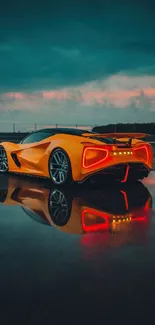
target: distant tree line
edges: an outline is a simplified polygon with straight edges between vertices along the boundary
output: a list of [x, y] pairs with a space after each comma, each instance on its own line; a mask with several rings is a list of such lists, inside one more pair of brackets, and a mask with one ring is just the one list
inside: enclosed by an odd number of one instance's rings
[[95, 132], [103, 133], [110, 132], [142, 132], [147, 133], [153, 135], [155, 135], [155, 123], [129, 123], [123, 124], [125, 123], [121, 123], [117, 124], [112, 124], [99, 126], [95, 126], [92, 130]]

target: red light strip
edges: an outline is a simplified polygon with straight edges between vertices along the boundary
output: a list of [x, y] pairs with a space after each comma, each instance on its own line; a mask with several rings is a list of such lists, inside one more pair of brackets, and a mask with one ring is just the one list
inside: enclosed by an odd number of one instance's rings
[[127, 181], [128, 177], [129, 170], [129, 166], [127, 166], [124, 179], [121, 181], [122, 183]]
[[[104, 159], [107, 159], [108, 155], [108, 150], [106, 149], [93, 147], [89, 146], [91, 147], [86, 147], [84, 150], [83, 155], [82, 166], [85, 168], [89, 168], [97, 165], [106, 160]], [[85, 161], [86, 151], [89, 150], [89, 149], [97, 151], [99, 150], [102, 151], [106, 151], [106, 156], [102, 159], [97, 162], [92, 164], [88, 166], [85, 165]]]
[[128, 200], [127, 195], [125, 191], [121, 190], [121, 192], [124, 196], [124, 198], [127, 211], [128, 209]]

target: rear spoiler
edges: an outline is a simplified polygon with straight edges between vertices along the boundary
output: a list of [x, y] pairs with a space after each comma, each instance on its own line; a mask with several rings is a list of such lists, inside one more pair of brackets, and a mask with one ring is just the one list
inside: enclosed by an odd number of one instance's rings
[[101, 133], [103, 134], [95, 133], [97, 134], [93, 133], [83, 133], [82, 136], [87, 137], [93, 137], [97, 138], [95, 137], [104, 138], [111, 138], [115, 139], [122, 138], [131, 138], [129, 139], [138, 138], [136, 139], [148, 137], [150, 136], [150, 134], [142, 133]]

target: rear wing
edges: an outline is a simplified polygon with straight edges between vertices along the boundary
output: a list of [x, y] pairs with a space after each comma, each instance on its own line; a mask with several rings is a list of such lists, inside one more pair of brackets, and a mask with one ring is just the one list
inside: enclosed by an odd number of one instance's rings
[[103, 138], [111, 138], [115, 139], [122, 138], [129, 138], [131, 139], [136, 138], [138, 139], [148, 137], [151, 135], [144, 133], [101, 133], [103, 134], [95, 133], [83, 133], [82, 136], [87, 137], [93, 137], [98, 138], [96, 137]]
[[[104, 138], [102, 139], [111, 138], [113, 140], [113, 144], [117, 145], [117, 147], [123, 146], [126, 147], [131, 147], [132, 145], [132, 139], [136, 139], [145, 138], [151, 135], [144, 133], [105, 133], [101, 134], [97, 133], [83, 133], [82, 136], [90, 137], [95, 138]], [[127, 141], [123, 142], [116, 139], [122, 139], [127, 139]]]

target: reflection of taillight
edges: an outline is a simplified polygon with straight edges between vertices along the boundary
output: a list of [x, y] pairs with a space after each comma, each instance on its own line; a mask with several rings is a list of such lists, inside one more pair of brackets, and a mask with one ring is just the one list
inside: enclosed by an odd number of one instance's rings
[[108, 150], [104, 148], [99, 147], [95, 147], [89, 146], [84, 148], [82, 164], [83, 167], [86, 168], [92, 167], [96, 165], [101, 163], [107, 159], [108, 155]]
[[81, 213], [82, 221], [82, 227], [83, 231], [88, 232], [92, 232], [102, 230], [107, 230], [109, 226], [108, 217], [109, 216], [105, 213], [92, 208], [86, 208], [84, 211], [83, 209]]
[[145, 211], [150, 211], [152, 208], [152, 197], [149, 197], [149, 198], [144, 207]]
[[148, 164], [150, 159], [149, 156], [149, 149], [147, 145], [143, 145], [143, 146], [136, 148], [134, 148], [134, 153], [136, 157], [136, 158], [141, 160], [141, 159], [145, 161], [147, 165], [147, 162]]
[[[126, 210], [128, 210], [128, 200], [127, 193], [125, 191], [121, 190], [120, 192], [123, 194], [125, 203]], [[127, 165], [127, 167], [128, 167], [128, 166]]]

